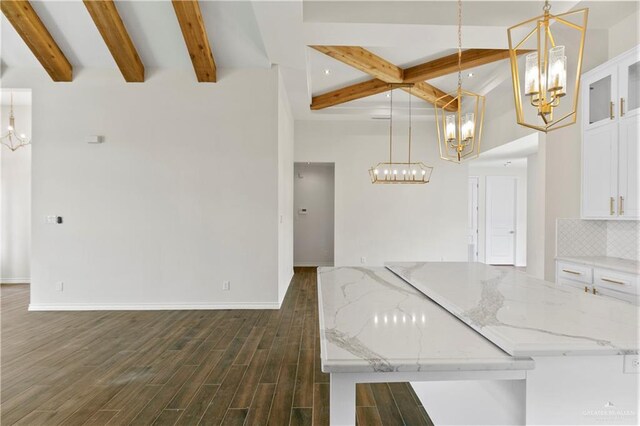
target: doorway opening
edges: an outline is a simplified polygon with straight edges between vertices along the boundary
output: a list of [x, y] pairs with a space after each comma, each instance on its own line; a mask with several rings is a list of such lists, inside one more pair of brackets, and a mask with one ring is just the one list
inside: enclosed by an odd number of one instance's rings
[[334, 163], [305, 163], [294, 163], [294, 266], [301, 267], [308, 266], [334, 266], [334, 227], [335, 169]]
[[[31, 145], [25, 145], [13, 150], [8, 147], [8, 144], [16, 148], [20, 142], [15, 137], [10, 142], [7, 136], [0, 147], [0, 284], [30, 284], [31, 280], [31, 170]], [[10, 130], [22, 140], [30, 141], [32, 134], [32, 120], [31, 89], [19, 89], [3, 88], [0, 92], [0, 136], [6, 137]], [[14, 129], [10, 129], [11, 108], [13, 109], [14, 123]]]
[[[498, 265], [510, 265], [525, 269], [534, 276], [540, 272], [530, 272], [528, 267], [529, 253], [544, 250], [537, 246], [536, 238], [529, 238], [533, 229], [540, 233], [541, 226], [539, 222], [543, 221], [544, 211], [540, 212], [537, 203], [537, 193], [544, 190], [544, 183], [540, 181], [539, 176], [544, 176], [544, 162], [539, 162], [539, 137], [536, 132], [526, 136], [484, 152], [473, 162], [469, 164], [469, 230], [470, 260], [476, 260], [483, 263]], [[477, 231], [475, 245], [477, 254], [475, 259], [471, 255], [471, 248], [473, 233], [473, 205], [477, 204]], [[477, 193], [473, 192], [475, 182]]]

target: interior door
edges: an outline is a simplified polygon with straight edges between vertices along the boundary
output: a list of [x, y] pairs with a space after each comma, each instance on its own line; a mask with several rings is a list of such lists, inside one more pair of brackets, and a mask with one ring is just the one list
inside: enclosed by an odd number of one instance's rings
[[498, 265], [515, 265], [516, 217], [516, 198], [517, 178], [512, 176], [487, 176], [486, 181], [486, 263]]

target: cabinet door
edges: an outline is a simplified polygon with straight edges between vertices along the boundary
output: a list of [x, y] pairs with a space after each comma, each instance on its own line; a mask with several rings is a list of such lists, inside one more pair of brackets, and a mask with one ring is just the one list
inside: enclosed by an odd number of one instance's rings
[[616, 109], [617, 101], [617, 67], [613, 65], [585, 77], [583, 83], [583, 110], [584, 130], [590, 130], [614, 122], [617, 118], [617, 113]]
[[640, 114], [622, 116], [619, 122], [619, 163], [618, 184], [619, 186], [617, 204], [618, 202], [618, 215], [622, 218], [640, 218], [640, 187], [639, 182], [640, 176], [638, 172], [640, 161], [640, 150], [638, 149], [640, 133]]
[[619, 88], [619, 104], [618, 113], [621, 118], [640, 114], [640, 48], [636, 48], [621, 59], [618, 66]]
[[617, 165], [618, 159], [617, 150], [618, 124], [614, 122], [584, 132], [583, 136], [582, 157], [582, 218], [612, 218], [617, 216], [617, 181], [618, 169]]

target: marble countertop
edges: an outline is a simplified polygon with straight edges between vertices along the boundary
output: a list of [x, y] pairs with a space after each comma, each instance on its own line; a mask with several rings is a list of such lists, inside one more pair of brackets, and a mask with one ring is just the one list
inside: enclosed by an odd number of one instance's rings
[[324, 372], [388, 372], [498, 370], [519, 370], [532, 369], [535, 363], [529, 358], [518, 358], [510, 356], [411, 286], [383, 267], [375, 268], [347, 267], [335, 268], [318, 268], [318, 280], [322, 367]]
[[583, 264], [595, 267], [607, 268], [612, 270], [634, 274], [640, 274], [640, 262], [638, 261], [614, 257], [598, 256], [557, 256], [556, 260]]
[[491, 266], [479, 263], [453, 262], [402, 262], [386, 264], [388, 268], [502, 349], [513, 356], [576, 355], [612, 355], [638, 352], [638, 321], [640, 308], [611, 298], [596, 297], [568, 286], [561, 286], [531, 277], [513, 268]]

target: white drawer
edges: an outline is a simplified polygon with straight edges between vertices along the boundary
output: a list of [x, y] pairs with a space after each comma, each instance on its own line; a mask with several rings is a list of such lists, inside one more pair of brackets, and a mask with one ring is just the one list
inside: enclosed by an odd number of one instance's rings
[[573, 280], [564, 279], [562, 278], [558, 278], [557, 283], [561, 285], [564, 285], [574, 287], [583, 291], [586, 287], [587, 288], [587, 292], [591, 292], [591, 285], [588, 285], [585, 283]]
[[585, 265], [566, 262], [558, 261], [557, 264], [557, 273], [558, 279], [564, 279], [573, 281], [577, 281], [581, 283], [590, 284], [592, 283], [592, 270], [591, 266]]
[[639, 279], [638, 275], [631, 274], [604, 269], [594, 268], [594, 285], [599, 288], [609, 289], [614, 291], [636, 295], [640, 294], [639, 287]]
[[604, 288], [597, 286], [597, 295], [604, 296], [613, 298], [631, 303], [635, 305], [640, 306], [640, 296], [636, 294], [632, 294], [608, 289], [609, 288]]

